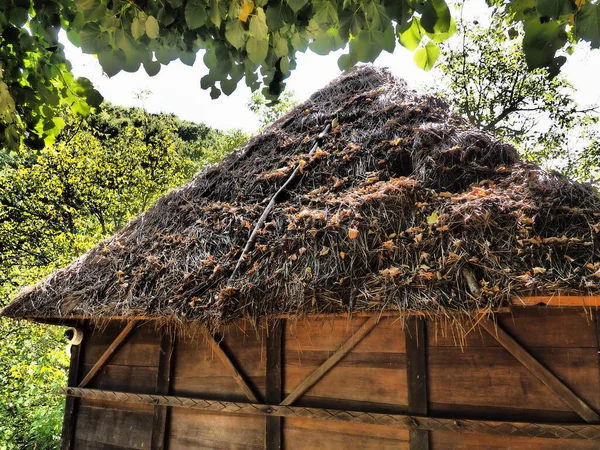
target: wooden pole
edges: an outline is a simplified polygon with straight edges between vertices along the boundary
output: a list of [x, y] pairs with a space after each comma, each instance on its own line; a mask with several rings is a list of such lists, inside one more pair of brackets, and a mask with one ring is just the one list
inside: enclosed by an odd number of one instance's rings
[[[267, 327], [266, 360], [266, 402], [270, 404], [280, 404], [283, 394], [283, 364], [284, 334], [286, 322], [283, 318], [275, 321], [272, 328]], [[265, 429], [265, 450], [278, 450], [282, 448], [282, 417], [267, 417]]]
[[[427, 352], [426, 329], [426, 322], [424, 318], [412, 317], [405, 324], [406, 359], [409, 412], [419, 416], [428, 416], [427, 372]], [[425, 430], [413, 429], [410, 432], [410, 450], [429, 450], [429, 432]]]
[[[76, 425], [77, 409], [77, 399], [74, 397], [66, 397], [62, 431], [61, 436], [61, 450], [69, 450], [73, 449], [73, 444]], [[82, 355], [82, 344], [69, 346], [71, 351], [68, 378], [68, 386], [73, 387], [77, 386], [79, 379]]]
[[[175, 336], [169, 330], [165, 330], [161, 336], [157, 383], [156, 388], [156, 393], [165, 395], [169, 394], [171, 382], [172, 368], [172, 359], [175, 341]], [[163, 405], [155, 405], [154, 410], [151, 444], [151, 450], [163, 450], [166, 446], [166, 432], [169, 408]]]

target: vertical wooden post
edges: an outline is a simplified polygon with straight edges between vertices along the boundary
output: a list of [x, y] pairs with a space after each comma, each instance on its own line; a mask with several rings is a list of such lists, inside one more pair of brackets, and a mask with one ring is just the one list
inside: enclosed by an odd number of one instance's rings
[[[169, 394], [171, 381], [172, 363], [172, 358], [175, 340], [174, 330], [163, 330], [160, 343], [160, 351], [157, 382], [156, 389], [156, 394]], [[167, 422], [168, 416], [168, 407], [156, 405], [154, 408], [154, 413], [152, 429], [151, 450], [163, 450], [165, 447]]]
[[[427, 389], [427, 357], [426, 324], [425, 319], [421, 317], [409, 317], [405, 327], [406, 356], [407, 366], [407, 379], [408, 393], [409, 413], [422, 416], [426, 416], [428, 412]], [[422, 430], [416, 430], [410, 429], [410, 450], [429, 450], [429, 432]]]
[[[283, 359], [285, 320], [281, 319], [274, 321], [273, 327], [267, 330], [266, 361], [266, 397], [265, 399], [267, 404], [277, 405], [282, 401], [283, 393]], [[266, 417], [265, 438], [265, 450], [278, 450], [282, 448], [282, 417]]]
[[[65, 402], [65, 406], [62, 431], [61, 436], [61, 450], [70, 450], [74, 447], [73, 445], [76, 423], [77, 407], [79, 399], [71, 396], [67, 396]], [[68, 376], [68, 387], [77, 387], [79, 382], [82, 354], [83, 341], [81, 344], [71, 346], [70, 362]]]

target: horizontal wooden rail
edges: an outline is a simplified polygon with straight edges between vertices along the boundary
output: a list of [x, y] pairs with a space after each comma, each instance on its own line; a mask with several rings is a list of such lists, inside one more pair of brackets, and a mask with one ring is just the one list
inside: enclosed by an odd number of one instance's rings
[[453, 419], [415, 416], [400, 414], [388, 414], [316, 408], [236, 402], [231, 402], [174, 396], [128, 393], [71, 387], [61, 388], [61, 393], [73, 397], [97, 399], [125, 403], [139, 403], [196, 409], [219, 414], [233, 414], [288, 417], [299, 417], [319, 420], [349, 422], [367, 424], [392, 426], [410, 430], [441, 430], [462, 433], [474, 433], [511, 436], [600, 441], [600, 424], [550, 424]]

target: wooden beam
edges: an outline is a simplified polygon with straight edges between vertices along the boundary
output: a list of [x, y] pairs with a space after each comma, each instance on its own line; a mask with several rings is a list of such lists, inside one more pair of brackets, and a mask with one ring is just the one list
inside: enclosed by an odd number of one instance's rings
[[600, 416], [593, 410], [579, 397], [561, 381], [545, 367], [540, 363], [498, 324], [494, 324], [490, 319], [484, 318], [478, 323], [491, 335], [510, 353], [568, 405], [583, 419], [589, 423], [600, 423]]
[[[406, 346], [406, 359], [409, 413], [421, 416], [428, 416], [427, 370], [427, 356], [426, 323], [424, 318], [412, 317], [407, 320], [404, 331]], [[410, 450], [429, 450], [429, 431], [414, 429], [410, 431]]]
[[[272, 327], [267, 327], [266, 358], [266, 402], [270, 404], [280, 404], [283, 394], [283, 359], [285, 320], [279, 319], [274, 322]], [[267, 417], [265, 429], [265, 450], [278, 450], [282, 448], [282, 421], [281, 417]]]
[[[174, 349], [175, 337], [172, 331], [167, 329], [162, 332], [159, 350], [160, 351], [156, 389], [156, 393], [165, 395], [169, 394], [171, 382], [172, 368], [172, 357]], [[166, 445], [165, 443], [168, 414], [168, 407], [163, 405], [155, 405], [154, 410], [151, 444], [151, 450], [163, 450]]]
[[337, 351], [320, 366], [316, 369], [288, 395], [279, 405], [291, 405], [301, 396], [323, 377], [327, 373], [355, 347], [377, 324], [380, 318], [379, 316], [375, 315], [369, 318], [350, 338], [339, 347]]
[[81, 382], [80, 381], [79, 387], [85, 387], [98, 373], [116, 352], [135, 328], [139, 321], [133, 321], [128, 322], [124, 329], [120, 333], [101, 356]]
[[259, 401], [258, 397], [254, 392], [250, 385], [243, 374], [234, 363], [230, 357], [226, 353], [223, 349], [220, 344], [222, 340], [215, 337], [206, 329], [204, 329], [210, 347], [219, 359], [231, 372], [233, 377], [248, 399], [252, 402], [258, 403]]
[[[73, 447], [77, 413], [77, 399], [73, 397], [66, 397], [62, 431], [61, 436], [61, 450], [71, 450]], [[79, 379], [81, 365], [80, 361], [82, 358], [82, 344], [78, 345], [74, 345], [70, 347], [71, 352], [68, 376], [68, 386], [73, 387], [77, 386]]]
[[453, 418], [421, 417], [402, 414], [389, 414], [329, 409], [234, 402], [152, 394], [138, 394], [68, 387], [60, 389], [62, 394], [82, 398], [90, 398], [125, 403], [138, 403], [171, 406], [194, 409], [218, 415], [225, 414], [247, 415], [269, 417], [269, 416], [309, 418], [315, 420], [334, 421], [398, 427], [403, 429], [434, 430], [448, 431], [458, 433], [469, 433], [555, 439], [569, 439], [600, 442], [600, 424], [548, 424], [525, 422], [497, 421], [488, 421]]
[[542, 305], [554, 307], [589, 307], [600, 306], [600, 296], [568, 296], [553, 295], [549, 296], [537, 296], [513, 297], [512, 304], [516, 306], [531, 306]]

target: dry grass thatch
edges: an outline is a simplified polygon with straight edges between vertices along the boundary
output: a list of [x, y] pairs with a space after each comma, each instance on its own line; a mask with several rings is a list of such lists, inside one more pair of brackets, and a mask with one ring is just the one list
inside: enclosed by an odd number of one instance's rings
[[[520, 161], [514, 149], [449, 113], [447, 105], [439, 99], [415, 94], [385, 70], [364, 66], [342, 76], [221, 162], [202, 171], [189, 184], [162, 197], [151, 209], [66, 268], [21, 292], [2, 313], [11, 317], [126, 316], [154, 316], [199, 320], [212, 326], [239, 317], [255, 318], [279, 313], [300, 314], [335, 312], [424, 311], [432, 314], [501, 307], [514, 295], [526, 293], [599, 294], [599, 239], [600, 201], [594, 189]], [[298, 173], [282, 192], [246, 254], [242, 255], [251, 231], [273, 196], [297, 169]], [[318, 140], [318, 135], [333, 121], [333, 128]], [[241, 256], [240, 268], [232, 275]]]

